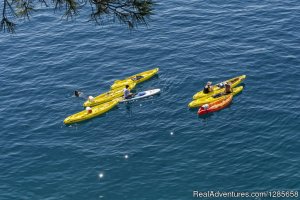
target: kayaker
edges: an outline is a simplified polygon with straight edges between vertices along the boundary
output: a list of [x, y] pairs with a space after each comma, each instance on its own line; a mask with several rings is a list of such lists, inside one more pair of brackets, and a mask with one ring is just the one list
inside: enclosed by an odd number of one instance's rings
[[92, 113], [92, 108], [90, 107], [86, 107], [86, 110], [88, 114]]
[[78, 97], [80, 96], [81, 92], [80, 92], [76, 90], [74, 93], [75, 96]]
[[227, 94], [232, 93], [231, 83], [230, 85], [227, 81], [225, 84], [225, 92], [223, 93]]
[[94, 101], [94, 97], [93, 96], [89, 96], [88, 99], [91, 103], [92, 102]]
[[204, 88], [203, 91], [204, 94], [208, 94], [208, 93], [213, 91], [213, 87], [211, 86], [212, 84], [212, 82], [207, 82], [207, 83]]
[[208, 104], [204, 104], [203, 106], [202, 104], [202, 108], [205, 110], [206, 110], [210, 107], [209, 106]]
[[87, 99], [88, 98], [83, 92], [76, 90], [74, 92], [75, 97], [84, 98], [82, 99]]
[[130, 94], [129, 85], [126, 85], [124, 91], [124, 97], [125, 99], [129, 99], [133, 97], [134, 95], [135, 94], [131, 93]]

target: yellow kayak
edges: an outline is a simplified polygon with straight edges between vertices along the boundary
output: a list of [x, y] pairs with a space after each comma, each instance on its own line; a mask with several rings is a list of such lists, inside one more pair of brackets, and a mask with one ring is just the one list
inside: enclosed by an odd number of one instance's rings
[[212, 96], [222, 92], [224, 92], [225, 88], [220, 87], [220, 85], [225, 85], [223, 84], [227, 82], [230, 83], [232, 88], [233, 88], [240, 84], [246, 77], [246, 75], [240, 75], [242, 76], [235, 77], [231, 79], [224, 81], [213, 86], [213, 91], [207, 94], [203, 93], [203, 90], [196, 93], [193, 97], [193, 99], [198, 99], [200, 98]]
[[194, 108], [202, 106], [202, 105], [210, 103], [218, 100], [222, 98], [224, 96], [233, 94], [232, 95], [234, 96], [239, 93], [243, 90], [243, 86], [238, 86], [240, 87], [233, 88], [233, 92], [228, 94], [221, 93], [217, 94], [215, 95], [217, 96], [211, 96], [198, 99], [191, 101], [188, 106], [190, 107], [188, 108]]
[[[123, 92], [125, 87], [120, 87], [115, 89], [114, 89], [107, 92], [103, 93], [98, 96], [94, 97], [92, 101], [91, 100], [87, 100], [83, 105], [85, 107], [90, 107], [98, 105], [112, 100], [116, 98], [121, 97], [123, 96]], [[130, 90], [134, 88], [136, 85], [137, 84], [133, 82], [127, 85], [129, 85]]]
[[135, 83], [137, 84], [145, 81], [149, 79], [158, 73], [159, 69], [160, 68], [156, 68], [154, 69], [137, 74], [134, 75], [126, 78], [123, 80], [116, 80], [112, 86], [111, 85], [111, 89], [114, 89], [120, 87], [124, 87], [124, 86], [134, 82]]
[[87, 113], [89, 112], [86, 110], [81, 111], [66, 118], [64, 121], [65, 124], [70, 124], [87, 120], [88, 119], [90, 119], [105, 113], [107, 112], [117, 105], [122, 98], [119, 98], [112, 101], [108, 102], [107, 102], [91, 108], [91, 113]]

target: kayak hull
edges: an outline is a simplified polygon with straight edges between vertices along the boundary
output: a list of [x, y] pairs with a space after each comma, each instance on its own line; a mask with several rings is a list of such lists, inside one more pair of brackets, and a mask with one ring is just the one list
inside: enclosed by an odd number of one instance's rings
[[159, 89], [152, 89], [154, 90], [150, 90], [142, 92], [137, 93], [133, 98], [128, 99], [124, 99], [119, 102], [127, 102], [137, 100], [143, 98], [149, 97], [154, 95], [160, 93], [161, 90]]
[[[159, 68], [156, 68], [154, 69], [137, 74], [134, 75], [126, 78], [123, 80], [116, 80], [112, 86], [111, 85], [111, 89], [114, 89], [119, 87], [123, 87], [131, 83], [135, 83], [137, 84], [145, 81], [150, 79], [151, 78], [159, 72]], [[139, 79], [137, 79], [135, 78], [138, 77], [143, 77]]]
[[222, 84], [224, 84], [226, 82], [230, 83], [232, 88], [236, 87], [238, 85], [246, 79], [246, 75], [240, 75], [242, 76], [235, 77], [231, 79], [224, 81], [213, 86], [213, 91], [209, 93], [205, 94], [204, 92], [203, 94], [203, 90], [196, 93], [193, 97], [193, 99], [198, 99], [200, 98], [212, 96], [217, 94], [221, 92], [224, 92], [225, 88], [221, 88], [217, 85]]
[[65, 124], [72, 124], [77, 122], [81, 122], [98, 116], [107, 112], [113, 108], [119, 103], [120, 99], [115, 99], [115, 100], [101, 104], [97, 106], [91, 108], [92, 112], [90, 113], [89, 113], [85, 110], [82, 111], [74, 114], [66, 118], [64, 121]]
[[[188, 106], [190, 107], [188, 108], [196, 108], [201, 106], [205, 104], [208, 104], [212, 102], [216, 101], [220, 99], [224, 96], [227, 96], [232, 94], [234, 96], [238, 94], [243, 91], [243, 86], [238, 86], [240, 87], [233, 88], [233, 92], [229, 94], [219, 93], [221, 95], [218, 97], [211, 96], [198, 99], [191, 101]], [[217, 93], [216, 95], [218, 95]]]
[[233, 96], [232, 94], [221, 97], [219, 100], [217, 100], [212, 102], [208, 104], [206, 109], [205, 106], [201, 106], [198, 111], [198, 115], [202, 115], [218, 111], [223, 109], [229, 105], [232, 102]]
[[[101, 94], [95, 97], [94, 98], [92, 101], [90, 100], [85, 101], [83, 105], [85, 107], [91, 107], [99, 105], [103, 103], [108, 102], [119, 97], [122, 97], [124, 92], [124, 87], [121, 87], [117, 88]], [[133, 82], [129, 84], [129, 89], [133, 89], [136, 85], [137, 84]]]

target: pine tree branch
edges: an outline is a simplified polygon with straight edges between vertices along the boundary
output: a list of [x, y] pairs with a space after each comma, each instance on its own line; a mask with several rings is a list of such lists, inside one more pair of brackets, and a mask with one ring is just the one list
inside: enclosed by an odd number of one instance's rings
[[101, 16], [106, 13], [109, 18], [110, 15], [113, 19], [113, 22], [117, 18], [119, 22], [127, 24], [129, 28], [132, 28], [137, 27], [138, 24], [142, 24], [147, 25], [146, 20], [147, 17], [152, 14], [152, 1], [150, 0], [128, 0], [124, 1], [110, 0], [90, 0], [90, 4], [94, 4], [95, 8], [96, 11], [93, 12], [90, 18], [98, 23], [98, 20], [101, 20]]
[[127, 25], [130, 29], [136, 27], [140, 24], [147, 25], [146, 19], [152, 14], [152, 0], [3, 0], [2, 18], [0, 26], [0, 31], [13, 33], [15, 29], [16, 24], [10, 20], [8, 16], [13, 16], [18, 19], [19, 18], [23, 18], [29, 20], [35, 10], [34, 5], [38, 3], [41, 3], [47, 7], [48, 7], [51, 3], [55, 10], [64, 10], [63, 16], [67, 19], [72, 18], [77, 15], [81, 9], [89, 3], [91, 10], [90, 20], [96, 22], [96, 24], [101, 24], [105, 21], [109, 20], [114, 22], [118, 21]]
[[8, 19], [6, 11], [7, 11], [7, 6], [11, 7], [10, 2], [9, 4], [8, 0], [3, 0], [3, 6], [2, 15], [2, 19], [0, 23], [0, 31], [6, 32], [13, 33], [15, 32], [15, 28], [16, 24], [12, 22]]

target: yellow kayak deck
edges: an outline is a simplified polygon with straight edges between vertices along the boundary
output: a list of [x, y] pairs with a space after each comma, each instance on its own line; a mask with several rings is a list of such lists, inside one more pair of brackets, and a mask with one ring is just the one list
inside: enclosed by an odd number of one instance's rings
[[[101, 94], [95, 97], [94, 98], [92, 101], [88, 100], [84, 102], [83, 106], [86, 107], [91, 107], [107, 102], [119, 97], [122, 97], [124, 92], [124, 88], [126, 87], [121, 87], [114, 89], [107, 92]], [[137, 84], [133, 82], [127, 85], [129, 85], [130, 90], [134, 88], [136, 85]]]
[[188, 104], [189, 108], [196, 108], [202, 106], [202, 105], [210, 103], [218, 100], [222, 98], [224, 96], [233, 94], [232, 95], [234, 96], [241, 92], [243, 90], [243, 86], [238, 86], [240, 87], [233, 88], [233, 92], [228, 94], [222, 93], [222, 92], [214, 95], [218, 95], [217, 97], [211, 96], [198, 99], [192, 101]]
[[137, 84], [145, 81], [149, 79], [158, 73], [159, 69], [160, 68], [156, 68], [151, 70], [143, 72], [142, 72], [126, 78], [123, 80], [116, 80], [112, 86], [111, 85], [111, 89], [114, 89], [119, 87], [123, 87], [131, 83], [135, 83]]
[[91, 108], [92, 110], [92, 112], [90, 113], [86, 110], [76, 113], [66, 118], [64, 121], [65, 124], [70, 124], [87, 120], [95, 117], [105, 113], [107, 112], [117, 105], [122, 98], [121, 98], [108, 102], [107, 102]]
[[225, 91], [225, 88], [220, 88], [218, 85], [226, 83], [226, 82], [231, 84], [232, 89], [233, 88], [240, 84], [244, 79], [245, 81], [246, 75], [240, 75], [242, 76], [235, 77], [231, 79], [224, 81], [213, 86], [213, 91], [206, 94], [203, 91], [203, 90], [196, 93], [193, 97], [193, 99], [198, 99], [200, 98], [212, 96]]

